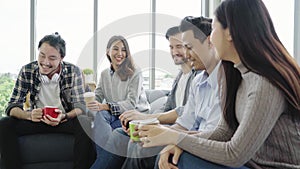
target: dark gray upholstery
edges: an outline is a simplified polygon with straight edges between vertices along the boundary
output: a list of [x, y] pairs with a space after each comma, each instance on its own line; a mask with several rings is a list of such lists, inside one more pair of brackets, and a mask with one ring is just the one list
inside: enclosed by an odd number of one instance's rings
[[24, 169], [68, 169], [73, 167], [73, 151], [74, 139], [73, 135], [68, 134], [54, 133], [47, 134], [42, 134], [28, 135], [19, 137], [21, 156], [24, 165]]
[[[23, 161], [23, 169], [73, 169], [73, 153], [74, 139], [73, 135], [68, 134], [56, 133], [48, 133], [46, 134], [40, 134], [28, 135], [20, 137], [19, 138], [21, 157]], [[151, 106], [151, 110], [150, 113], [154, 113], [154, 111], [159, 109], [163, 110], [169, 91], [167, 90], [146, 90], [147, 99]], [[1, 159], [0, 161], [0, 167], [1, 165]]]

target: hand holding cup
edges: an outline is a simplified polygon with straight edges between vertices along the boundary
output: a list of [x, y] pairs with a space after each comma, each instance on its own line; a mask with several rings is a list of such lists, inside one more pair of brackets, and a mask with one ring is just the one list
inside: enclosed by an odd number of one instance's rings
[[53, 118], [57, 118], [60, 112], [57, 112], [57, 110], [60, 110], [56, 107], [52, 106], [46, 106], [42, 109], [43, 115], [44, 116], [48, 115], [51, 116]]
[[135, 126], [140, 126], [138, 127], [145, 125], [155, 125], [159, 124], [159, 122], [157, 118], [150, 118], [152, 119], [140, 120], [134, 120], [129, 122], [129, 126], [130, 136], [131, 140], [136, 141], [140, 141], [139, 134], [138, 136], [136, 129], [138, 128]]
[[42, 110], [43, 114], [43, 118], [40, 120], [47, 124], [53, 126], [57, 126], [60, 122], [62, 118], [63, 114], [61, 110], [59, 108], [51, 106], [45, 106]]
[[95, 93], [93, 92], [85, 92], [83, 96], [84, 96], [84, 100], [86, 103], [87, 105], [87, 103], [95, 101]]
[[179, 143], [179, 138], [180, 132], [176, 130], [172, 129], [168, 126], [160, 125], [143, 125], [138, 127], [138, 134], [140, 138], [140, 140], [143, 144], [143, 147], [149, 147], [162, 146], [172, 144], [177, 145], [178, 141]]

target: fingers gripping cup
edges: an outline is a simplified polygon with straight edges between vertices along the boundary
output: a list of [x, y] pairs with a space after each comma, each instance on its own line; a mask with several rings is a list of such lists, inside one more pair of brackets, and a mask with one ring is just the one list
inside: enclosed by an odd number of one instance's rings
[[91, 102], [95, 100], [95, 93], [93, 92], [85, 92], [83, 96], [84, 96], [84, 101], [87, 103]]
[[150, 125], [159, 124], [159, 120], [156, 118], [151, 118], [153, 119], [139, 120], [134, 120], [129, 122], [130, 138], [134, 141], [140, 141], [140, 139], [138, 135], [136, 136], [133, 135], [133, 134], [135, 131], [135, 126], [138, 125]]
[[[95, 93], [93, 92], [86, 92], [82, 95], [84, 96], [84, 100], [86, 104], [86, 107], [88, 103], [91, 102], [95, 101]], [[95, 116], [96, 112], [92, 111], [91, 111], [87, 109], [87, 112], [90, 112], [92, 116]]]
[[134, 121], [130, 121], [129, 124], [130, 138], [134, 141], [139, 141], [139, 136], [137, 136], [139, 135], [135, 136], [133, 134], [135, 131], [135, 126], [139, 124], [139, 121], [137, 120], [132, 120]]
[[46, 106], [42, 109], [43, 113], [43, 116], [48, 115], [54, 118], [57, 118], [59, 113], [54, 110], [59, 109], [57, 107], [51, 106]]

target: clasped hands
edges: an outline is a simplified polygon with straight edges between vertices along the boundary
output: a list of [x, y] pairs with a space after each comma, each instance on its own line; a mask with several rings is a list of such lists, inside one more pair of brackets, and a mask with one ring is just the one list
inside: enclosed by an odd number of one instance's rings
[[63, 111], [59, 109], [55, 109], [55, 112], [59, 113], [57, 117], [58, 118], [54, 118], [49, 115], [48, 114], [44, 115], [43, 114], [42, 108], [36, 108], [38, 109], [33, 109], [30, 115], [31, 121], [36, 122], [41, 122], [41, 121], [47, 124], [52, 126], [56, 126], [60, 123], [66, 121], [66, 118], [64, 121], [63, 119], [65, 115], [61, 112]]

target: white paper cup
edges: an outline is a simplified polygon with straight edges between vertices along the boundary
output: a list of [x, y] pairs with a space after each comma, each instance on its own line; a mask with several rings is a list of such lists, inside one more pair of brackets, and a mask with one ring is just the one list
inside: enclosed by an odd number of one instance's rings
[[95, 93], [93, 92], [88, 92], [84, 93], [83, 97], [84, 95], [84, 101], [87, 103], [91, 102], [95, 100]]

